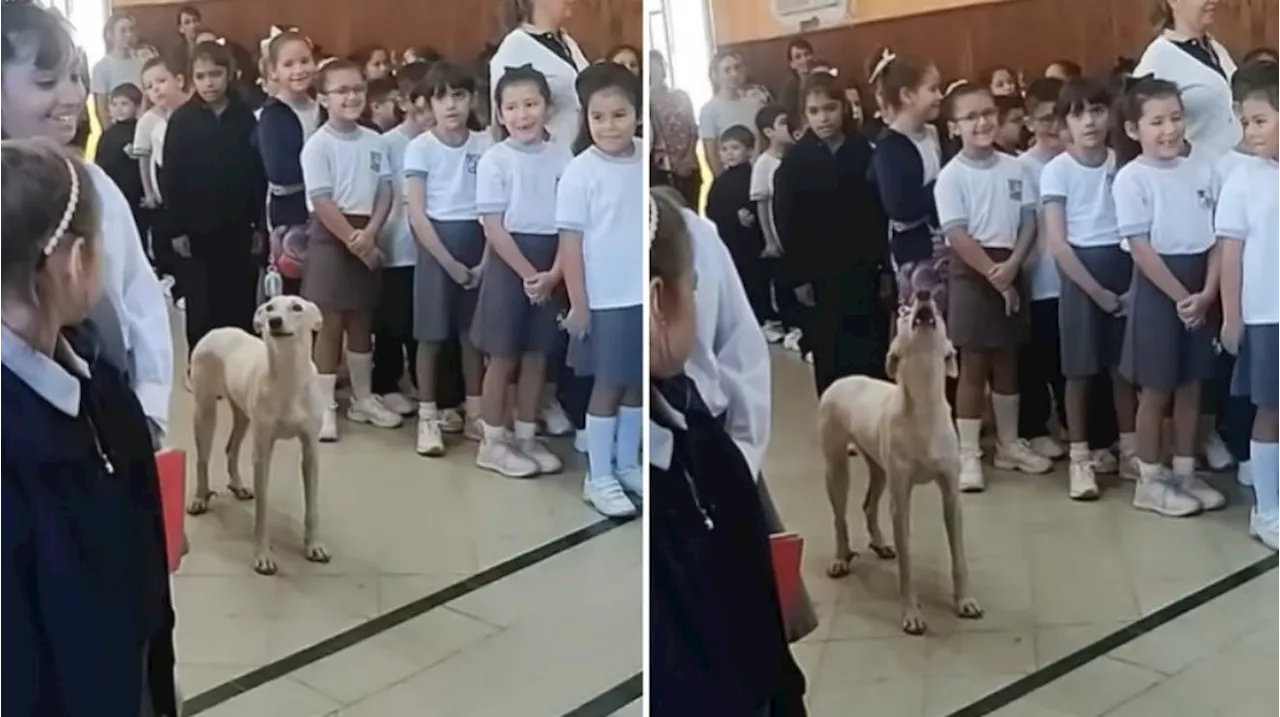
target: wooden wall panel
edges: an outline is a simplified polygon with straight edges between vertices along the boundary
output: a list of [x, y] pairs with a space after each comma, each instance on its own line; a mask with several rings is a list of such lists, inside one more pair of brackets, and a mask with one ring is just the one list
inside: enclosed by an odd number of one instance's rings
[[[270, 0], [195, 0], [190, 3], [199, 9], [208, 27], [254, 51], [271, 24], [297, 26], [330, 53], [345, 54], [365, 43], [377, 43], [400, 49], [409, 46], [430, 45], [453, 59], [468, 59], [478, 54], [486, 42], [495, 42], [501, 37], [497, 0]], [[640, 46], [643, 38], [643, 0], [576, 0], [568, 29], [590, 58], [597, 58], [614, 45], [625, 43]], [[122, 0], [115, 5], [136, 15], [141, 35], [147, 41], [167, 49], [176, 44], [176, 15], [183, 2], [133, 4], [138, 0]]]
[[[1049, 62], [1059, 58], [1072, 59], [1091, 71], [1104, 71], [1113, 66], [1117, 56], [1138, 57], [1153, 34], [1147, 15], [1148, 3], [1144, 0], [1012, 0], [820, 30], [805, 35], [815, 47], [817, 56], [835, 64], [844, 73], [862, 78], [865, 61], [879, 46], [890, 45], [900, 52], [934, 60], [945, 78], [974, 77], [996, 63], [1023, 69], [1029, 77], [1038, 76]], [[1256, 46], [1277, 46], [1277, 27], [1280, 20], [1276, 0], [1236, 0], [1219, 4], [1213, 33], [1238, 57]], [[787, 68], [783, 57], [790, 36], [728, 45], [741, 51], [754, 78], [774, 88], [785, 81]]]

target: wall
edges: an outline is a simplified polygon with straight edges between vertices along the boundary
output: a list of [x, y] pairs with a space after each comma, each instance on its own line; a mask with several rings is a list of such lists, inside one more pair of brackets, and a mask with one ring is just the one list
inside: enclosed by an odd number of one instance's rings
[[[176, 44], [176, 19], [178, 8], [187, 3], [199, 9], [208, 27], [254, 51], [270, 25], [296, 26], [332, 54], [345, 54], [365, 43], [378, 43], [397, 49], [428, 44], [451, 58], [464, 59], [476, 56], [486, 43], [500, 40], [498, 0], [196, 0], [186, 3], [157, 0], [113, 0], [113, 7], [130, 10], [137, 18], [143, 39], [166, 48]], [[599, 57], [615, 44], [626, 43], [639, 46], [643, 38], [643, 0], [576, 0], [568, 30], [590, 58]]]
[[[929, 58], [938, 65], [944, 78], [974, 77], [993, 64], [1007, 64], [1024, 70], [1030, 76], [1038, 75], [1049, 62], [1061, 58], [1072, 59], [1092, 72], [1109, 69], [1120, 55], [1137, 58], [1152, 35], [1144, 0], [1005, 0], [998, 2], [821, 30], [806, 34], [818, 56], [835, 64], [845, 76], [865, 77], [865, 61], [879, 46], [890, 45], [900, 52]], [[1214, 34], [1238, 57], [1256, 46], [1277, 46], [1278, 9], [1276, 0], [1235, 0], [1218, 4]], [[786, 80], [785, 52], [788, 36], [740, 43], [725, 43], [741, 51], [754, 78], [775, 88]], [[715, 0], [719, 2], [745, 2], [749, 0]]]
[[[720, 44], [732, 44], [787, 36], [796, 32], [796, 26], [781, 22], [773, 12], [771, 0], [709, 0], [715, 37]], [[842, 6], [816, 13], [822, 29], [862, 22], [889, 19], [954, 8], [994, 2], [1006, 2], [1011, 0], [844, 0]], [[804, 16], [797, 16], [796, 20], [809, 20]]]

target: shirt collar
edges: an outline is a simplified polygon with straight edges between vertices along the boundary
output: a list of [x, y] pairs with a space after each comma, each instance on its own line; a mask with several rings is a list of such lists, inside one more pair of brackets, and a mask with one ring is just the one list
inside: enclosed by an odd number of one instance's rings
[[0, 330], [0, 350], [3, 366], [12, 372], [47, 402], [70, 417], [78, 417], [80, 412], [81, 379], [89, 379], [90, 371], [88, 363], [78, 356], [64, 337], [59, 337], [54, 357], [50, 357], [38, 351], [4, 325]]
[[[674, 435], [672, 430], [650, 418], [649, 427], [649, 464], [660, 470], [669, 470], [674, 452]], [[663, 421], [681, 430], [687, 430], [687, 423], [684, 416], [670, 405], [658, 391], [650, 391], [650, 412], [656, 417], [661, 417]]]

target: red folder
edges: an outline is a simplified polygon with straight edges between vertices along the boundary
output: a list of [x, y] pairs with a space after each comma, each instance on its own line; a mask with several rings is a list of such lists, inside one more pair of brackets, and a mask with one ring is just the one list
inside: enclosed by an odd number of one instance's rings
[[770, 546], [777, 590], [783, 617], [785, 624], [792, 624], [798, 610], [801, 596], [801, 568], [804, 540], [794, 533], [780, 533], [770, 536]]
[[156, 457], [168, 564], [170, 572], [177, 572], [183, 554], [185, 530], [184, 525], [185, 512], [184, 508], [186, 476], [186, 467], [185, 452], [177, 449], [166, 449], [157, 453]]

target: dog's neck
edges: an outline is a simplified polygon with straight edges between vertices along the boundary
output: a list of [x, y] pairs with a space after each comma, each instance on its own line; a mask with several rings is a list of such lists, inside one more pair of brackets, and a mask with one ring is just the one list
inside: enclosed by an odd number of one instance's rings
[[950, 415], [950, 410], [946, 395], [945, 364], [931, 357], [917, 357], [904, 360], [898, 367], [897, 383], [904, 397], [904, 411], [922, 415], [932, 415], [938, 413]]
[[[266, 341], [269, 373], [274, 383], [283, 389], [292, 389], [311, 380], [310, 371], [305, 369], [310, 362], [310, 340], [291, 338], [286, 340]], [[294, 395], [295, 391], [285, 390], [284, 395]]]

